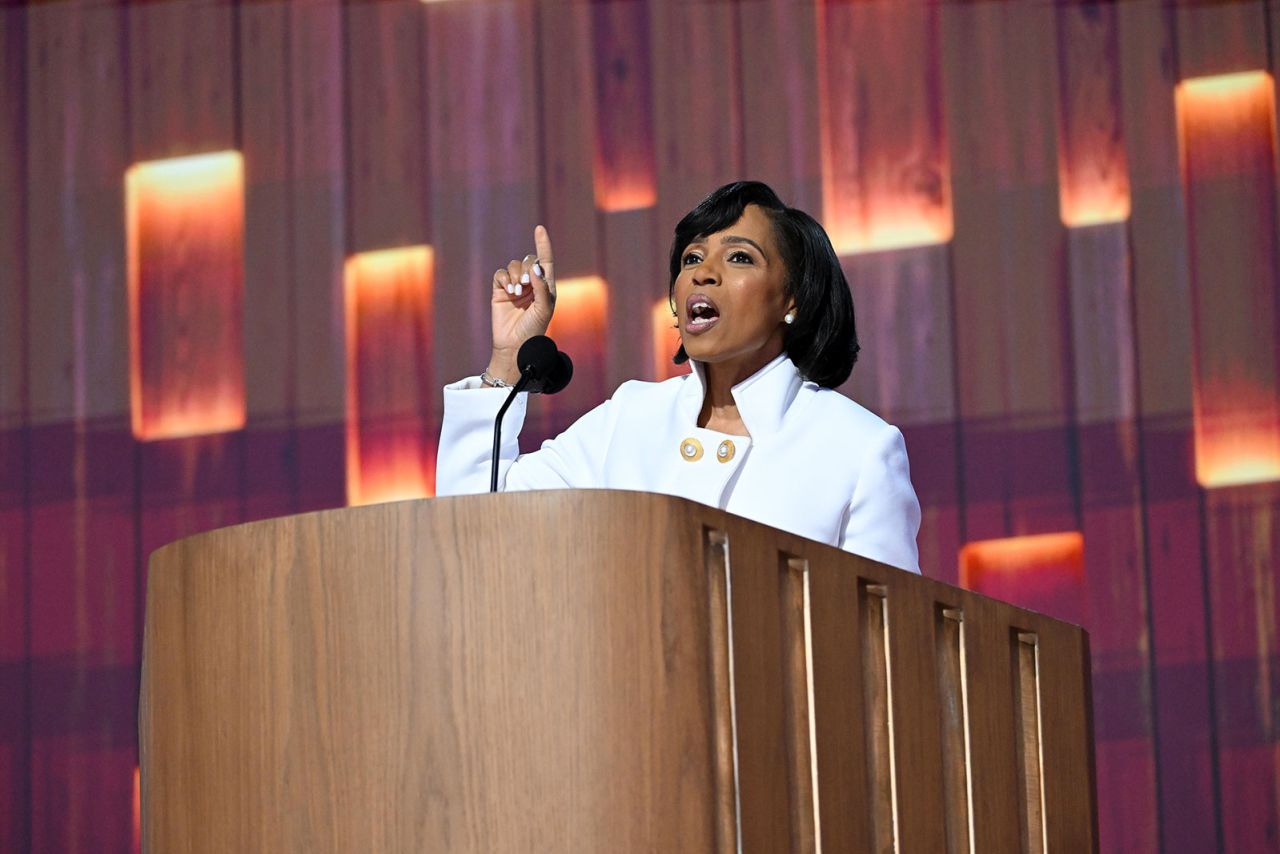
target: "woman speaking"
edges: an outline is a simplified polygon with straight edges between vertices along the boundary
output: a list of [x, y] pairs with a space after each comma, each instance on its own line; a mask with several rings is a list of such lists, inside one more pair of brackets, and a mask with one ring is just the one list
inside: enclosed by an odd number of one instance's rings
[[[669, 296], [682, 343], [675, 360], [692, 362], [691, 373], [659, 383], [631, 381], [536, 452], [520, 455], [517, 441], [528, 397], [522, 393], [504, 418], [498, 482], [503, 490], [602, 488], [652, 491], [687, 498], [917, 573], [920, 507], [911, 484], [904, 441], [899, 430], [834, 390], [849, 377], [858, 352], [851, 293], [827, 234], [811, 216], [784, 205], [769, 187], [759, 182], [735, 182], [713, 192], [677, 224], [671, 251]], [[493, 357], [483, 374], [446, 386], [437, 468], [437, 495], [483, 492], [489, 485], [493, 423], [510, 387], [520, 378], [515, 357], [522, 343], [548, 329], [555, 303], [554, 254], [546, 228], [535, 229], [536, 253], [495, 272], [492, 284]]]

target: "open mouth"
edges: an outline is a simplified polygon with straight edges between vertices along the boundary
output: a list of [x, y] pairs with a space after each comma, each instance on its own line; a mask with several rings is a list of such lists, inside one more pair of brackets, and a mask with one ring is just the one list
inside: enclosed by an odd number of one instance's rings
[[718, 308], [713, 301], [703, 294], [692, 294], [686, 302], [686, 318], [685, 331], [694, 334], [704, 332], [716, 324], [720, 317]]

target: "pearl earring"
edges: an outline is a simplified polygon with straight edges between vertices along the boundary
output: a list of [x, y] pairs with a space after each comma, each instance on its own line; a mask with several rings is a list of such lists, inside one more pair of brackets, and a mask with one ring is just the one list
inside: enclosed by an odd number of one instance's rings
[[793, 323], [795, 319], [796, 315], [794, 311], [789, 311], [784, 317], [784, 322], [789, 325]]

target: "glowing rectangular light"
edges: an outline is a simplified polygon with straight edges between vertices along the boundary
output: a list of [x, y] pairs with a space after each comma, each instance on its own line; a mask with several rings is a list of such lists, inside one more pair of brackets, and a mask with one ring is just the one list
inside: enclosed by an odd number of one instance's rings
[[125, 174], [127, 279], [130, 331], [130, 387], [132, 432], [140, 441], [238, 430], [245, 424], [244, 356], [242, 343], [244, 204], [243, 159], [238, 151], [226, 151], [134, 164]]
[[593, 166], [593, 182], [596, 205], [602, 212], [617, 212], [651, 207], [656, 203], [657, 191], [652, 122], [652, 75], [650, 71], [649, 11], [647, 3], [591, 3], [590, 8], [594, 66], [595, 142]]
[[1176, 87], [1179, 148], [1187, 213], [1195, 335], [1193, 394], [1196, 477], [1201, 486], [1215, 488], [1280, 479], [1280, 378], [1277, 374], [1276, 287], [1277, 244], [1274, 199], [1276, 176], [1275, 94], [1272, 76], [1263, 70], [1185, 80]]
[[1121, 105], [1120, 78], [1116, 71], [1119, 56], [1117, 13], [1113, 5], [1064, 6], [1057, 15], [1059, 52], [1058, 157], [1060, 219], [1071, 228], [1127, 221], [1131, 208], [1128, 164], [1120, 125]]
[[432, 334], [433, 251], [429, 246], [414, 246], [356, 254], [347, 259], [344, 270], [347, 370], [347, 495], [350, 506], [434, 495], [435, 451], [435, 425], [431, 414], [438, 393], [431, 370]]
[[653, 357], [653, 379], [662, 380], [687, 372], [684, 368], [673, 363], [673, 358], [682, 342], [668, 298], [663, 298], [654, 303], [651, 315]]
[[838, 254], [848, 255], [943, 243], [952, 239], [953, 223], [950, 195], [950, 172], [941, 117], [935, 105], [941, 79], [937, 63], [929, 59], [939, 52], [939, 13], [935, 4], [843, 3], [820, 2], [817, 7], [820, 128], [823, 186], [823, 223]]
[[608, 392], [604, 389], [606, 348], [605, 330], [608, 314], [608, 286], [599, 275], [561, 279], [557, 283], [556, 307], [548, 333], [574, 362], [574, 378], [568, 389], [551, 400], [551, 409], [579, 414], [602, 400]]
[[959, 554], [959, 578], [961, 586], [979, 593], [1066, 619], [1079, 621], [1083, 605], [1084, 567], [1083, 535], [1078, 532], [1061, 532], [972, 542], [965, 544]]

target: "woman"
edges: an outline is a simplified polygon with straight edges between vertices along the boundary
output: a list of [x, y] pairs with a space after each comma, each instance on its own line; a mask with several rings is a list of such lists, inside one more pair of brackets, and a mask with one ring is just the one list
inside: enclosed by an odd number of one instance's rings
[[[688, 498], [918, 573], [916, 538], [920, 516], [901, 432], [833, 389], [848, 378], [858, 353], [851, 296], [831, 243], [820, 225], [805, 213], [786, 207], [766, 184], [738, 181], [714, 191], [678, 223], [671, 252], [669, 295], [682, 342], [676, 362], [692, 361], [692, 373], [660, 383], [630, 381], [538, 451], [519, 456], [517, 438], [526, 410], [523, 394], [504, 418], [499, 480], [503, 489], [606, 488], [654, 491]], [[492, 277], [493, 356], [484, 374], [447, 386], [437, 471], [437, 495], [483, 492], [488, 487], [494, 418], [518, 374], [514, 356], [523, 342], [547, 329], [554, 307], [554, 257], [545, 227], [535, 229], [536, 255], [511, 263]]]

